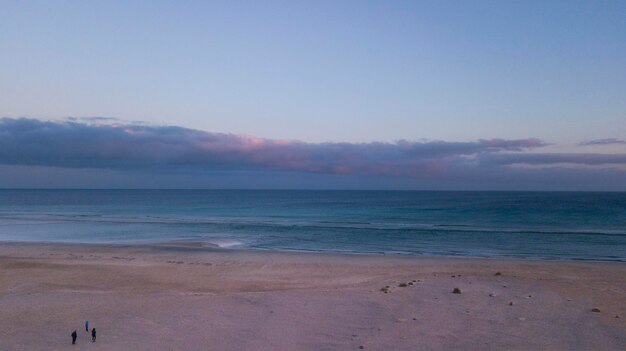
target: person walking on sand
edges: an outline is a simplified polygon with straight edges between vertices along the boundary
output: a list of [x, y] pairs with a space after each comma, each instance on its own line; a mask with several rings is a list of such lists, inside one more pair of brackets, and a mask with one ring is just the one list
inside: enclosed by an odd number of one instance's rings
[[92, 328], [92, 334], [91, 332], [92, 338], [92, 342], [95, 342], [96, 340], [96, 328]]
[[77, 336], [77, 333], [75, 329], [71, 334], [72, 340], [72, 344], [75, 344]]
[[85, 329], [87, 333], [89, 330], [89, 322], [88, 319], [85, 323]]

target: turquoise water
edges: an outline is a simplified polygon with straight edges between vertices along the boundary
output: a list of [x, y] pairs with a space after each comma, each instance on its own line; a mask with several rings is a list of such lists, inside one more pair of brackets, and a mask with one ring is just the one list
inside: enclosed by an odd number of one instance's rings
[[460, 256], [577, 259], [626, 261], [626, 193], [470, 192], [319, 191], [195, 190], [0, 190], [0, 241], [19, 241], [95, 243], [145, 243], [181, 240], [210, 242], [222, 246], [274, 250], [290, 250]]

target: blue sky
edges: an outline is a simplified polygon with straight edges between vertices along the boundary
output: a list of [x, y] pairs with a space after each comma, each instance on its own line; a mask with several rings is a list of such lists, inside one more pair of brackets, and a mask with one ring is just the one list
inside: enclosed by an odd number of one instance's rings
[[[590, 189], [624, 190], [625, 163], [618, 156], [626, 153], [626, 21], [625, 1], [427, 1], [270, 1], [176, 2], [2, 1], [0, 9], [0, 117], [63, 121], [70, 117], [112, 117], [115, 125], [154, 126], [154, 133], [163, 136], [161, 126], [175, 126], [190, 130], [257, 137], [266, 146], [282, 140], [310, 145], [299, 157], [309, 157], [306, 166], [288, 167], [286, 159], [266, 163], [250, 162], [252, 153], [238, 158], [230, 172], [257, 172], [239, 186], [253, 187], [259, 174], [279, 173], [292, 187], [346, 187], [359, 177], [372, 177], [355, 183], [367, 188], [481, 188], [548, 189], [564, 186], [554, 179], [564, 176], [569, 190], [586, 185], [584, 179], [597, 179]], [[492, 140], [540, 140], [542, 144], [514, 152], [561, 155], [537, 165], [537, 159], [498, 166], [517, 170], [497, 182], [486, 175], [494, 169], [484, 167], [485, 179], [468, 178], [469, 169], [429, 178], [416, 170], [433, 159], [397, 157], [387, 173], [378, 171], [384, 164], [367, 158], [342, 166], [337, 153], [321, 146], [330, 143], [386, 143], [394, 146], [400, 140], [416, 143], [477, 143]], [[76, 162], [46, 162], [32, 152], [22, 159], [0, 156], [0, 186], [46, 186], [61, 186], [59, 177], [75, 177], [76, 184], [106, 186], [86, 164], [76, 168]], [[162, 167], [157, 171], [123, 169], [105, 162], [97, 166], [119, 175], [119, 186], [138, 184], [150, 174], [161, 188], [193, 183], [200, 187], [238, 186], [211, 172], [225, 164], [206, 163], [202, 172], [194, 165]], [[11, 121], [3, 123], [4, 144], [33, 136], [18, 135]], [[494, 160], [493, 154], [513, 151], [488, 149], [462, 156]], [[38, 180], [14, 180], [25, 167], [36, 167]], [[309, 164], [319, 156], [328, 161], [319, 169], [354, 170], [321, 172]], [[461, 167], [460, 161], [447, 158], [437, 162]], [[258, 186], [281, 187], [269, 181]], [[86, 126], [93, 125], [93, 120], [79, 120]], [[69, 129], [81, 134], [90, 128]], [[607, 155], [619, 155], [606, 164]], [[587, 143], [607, 139], [617, 142]], [[587, 154], [598, 154], [592, 163]]]

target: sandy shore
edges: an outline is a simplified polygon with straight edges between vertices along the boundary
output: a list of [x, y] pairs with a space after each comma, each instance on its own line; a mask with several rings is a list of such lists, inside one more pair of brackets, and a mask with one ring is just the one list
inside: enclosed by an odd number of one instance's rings
[[[360, 350], [578, 350], [626, 350], [626, 264], [619, 263], [430, 258], [237, 251], [206, 248], [200, 245], [109, 246], [0, 243], [0, 350]], [[86, 319], [98, 330], [98, 341], [92, 344], [83, 326]], [[78, 345], [71, 346], [70, 332], [78, 330]], [[462, 294], [452, 294], [453, 288], [459, 288]]]

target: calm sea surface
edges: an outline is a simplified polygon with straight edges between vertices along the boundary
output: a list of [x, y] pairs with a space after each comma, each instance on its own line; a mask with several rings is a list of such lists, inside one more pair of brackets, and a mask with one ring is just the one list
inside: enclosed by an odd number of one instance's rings
[[186, 190], [0, 190], [0, 241], [72, 242], [77, 243], [144, 243], [174, 241], [204, 241], [222, 246], [261, 249], [460, 256], [576, 259], [626, 261], [626, 193], [456, 192], [328, 191]]

